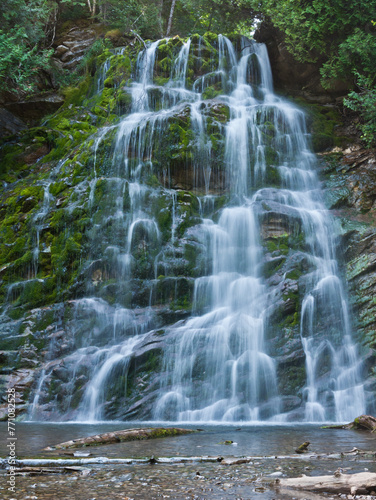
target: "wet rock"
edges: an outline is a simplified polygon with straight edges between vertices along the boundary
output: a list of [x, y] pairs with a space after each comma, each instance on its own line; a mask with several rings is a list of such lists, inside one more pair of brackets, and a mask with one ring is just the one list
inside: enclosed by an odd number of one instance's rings
[[308, 451], [308, 447], [310, 443], [311, 442], [307, 442], [309, 441], [303, 443], [294, 451], [299, 454], [304, 453], [307, 451]]
[[302, 402], [301, 398], [297, 396], [282, 396], [281, 399], [281, 412], [284, 413], [288, 413], [299, 408]]
[[[6, 105], [6, 109], [12, 113], [13, 113], [27, 124], [35, 125], [43, 117], [48, 114], [52, 114], [60, 108], [64, 102], [64, 98], [59, 94], [52, 92], [47, 92], [43, 94], [38, 94], [31, 96], [26, 100], [9, 103]], [[35, 162], [39, 157], [44, 155], [41, 152], [33, 161]]]
[[0, 108], [0, 137], [4, 137], [6, 136], [15, 134], [27, 128], [26, 124], [23, 121], [8, 110], [4, 108]]

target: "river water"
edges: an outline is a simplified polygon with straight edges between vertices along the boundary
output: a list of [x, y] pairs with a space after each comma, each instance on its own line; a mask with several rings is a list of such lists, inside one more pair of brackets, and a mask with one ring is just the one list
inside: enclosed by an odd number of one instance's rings
[[[310, 442], [309, 452], [319, 453], [338, 453], [348, 451], [354, 447], [364, 450], [373, 450], [375, 446], [375, 438], [372, 434], [338, 429], [321, 429], [316, 425], [272, 426], [262, 425], [251, 426], [245, 425], [239, 427], [218, 425], [200, 425], [200, 432], [188, 435], [99, 446], [89, 449], [93, 456], [123, 457], [147, 457], [152, 455], [161, 457], [180, 456], [272, 456], [291, 455], [298, 446], [306, 441]], [[138, 422], [92, 424], [74, 423], [21, 423], [17, 424], [17, 455], [21, 458], [29, 457], [50, 456], [49, 452], [40, 453], [43, 448], [73, 439], [111, 431], [130, 428], [163, 426], [163, 422], [158, 425]], [[3, 458], [7, 454], [6, 441], [1, 440], [0, 445], [0, 454]], [[1, 434], [6, 435], [6, 423], [0, 423]], [[232, 445], [220, 444], [225, 441], [233, 441]], [[198, 429], [194, 426], [183, 426], [187, 428]]]
[[[233, 500], [257, 499], [268, 500], [314, 500], [346, 498], [374, 500], [376, 496], [372, 494], [365, 496], [319, 494], [279, 488], [277, 478], [307, 476], [330, 475], [340, 468], [343, 473], [376, 472], [375, 454], [361, 455], [341, 455], [354, 447], [370, 451], [374, 450], [375, 437], [366, 433], [335, 429], [320, 429], [317, 425], [273, 426], [245, 426], [202, 425], [200, 432], [189, 435], [108, 445], [81, 450], [93, 457], [169, 457], [196, 456], [192, 460], [181, 463], [87, 465], [68, 468], [51, 468], [17, 475], [15, 493], [8, 490], [6, 470], [0, 470], [0, 497], [5, 500], [136, 500], [155, 500], [163, 498], [178, 500], [192, 499]], [[17, 423], [17, 453], [19, 457], [57, 457], [67, 459], [73, 458], [71, 450], [56, 452], [41, 452], [41, 448], [71, 439], [112, 430], [139, 426], [138, 422], [124, 424], [119, 422], [90, 425], [79, 423]], [[254, 457], [247, 463], [227, 465], [218, 462], [204, 463], [199, 461], [199, 457], [205, 455], [238, 457], [244, 455]], [[293, 450], [307, 439], [310, 443], [308, 454], [296, 455]], [[7, 457], [6, 443], [4, 439], [0, 444], [0, 456]], [[0, 432], [6, 436], [6, 424], [1, 422]], [[230, 446], [223, 441], [234, 441]]]

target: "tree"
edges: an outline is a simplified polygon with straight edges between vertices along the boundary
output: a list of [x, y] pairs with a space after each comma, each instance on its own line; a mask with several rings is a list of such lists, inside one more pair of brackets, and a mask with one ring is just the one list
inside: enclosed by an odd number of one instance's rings
[[226, 33], [238, 31], [241, 26], [245, 29], [245, 34], [249, 34], [253, 26], [256, 13], [254, 9], [252, 0], [181, 0], [182, 7], [194, 20], [189, 34], [196, 32], [201, 34], [207, 31], [212, 31], [218, 33]]
[[166, 33], [166, 37], [168, 37], [170, 33], [171, 29], [172, 21], [173, 16], [176, 2], [176, 0], [172, 0], [170, 12], [168, 21]]
[[43, 68], [47, 68], [51, 52], [43, 44], [45, 37], [45, 24], [54, 5], [41, 0], [4, 0], [0, 7], [0, 92], [4, 90], [22, 92], [33, 90], [33, 77]]
[[262, 17], [270, 20], [274, 26], [283, 32], [288, 49], [299, 62], [321, 62], [322, 85], [328, 89], [336, 79], [353, 80], [355, 89], [344, 102], [345, 106], [360, 112], [362, 136], [368, 146], [376, 143], [375, 137], [376, 129], [376, 112], [371, 111], [376, 108], [376, 75], [375, 71], [376, 49], [376, 1], [369, 0], [253, 0], [254, 9], [259, 9]]
[[[376, 2], [371, 0], [313, 0], [253, 0], [254, 7], [260, 9], [261, 16], [269, 18], [274, 26], [283, 32], [287, 46], [298, 61], [305, 62], [315, 62], [319, 59], [324, 62], [322, 75], [325, 80], [342, 76], [356, 69], [362, 68], [368, 72], [373, 69], [370, 63], [369, 44], [374, 47], [376, 30], [372, 20], [376, 18]], [[361, 61], [365, 56], [368, 61]], [[371, 60], [375, 56], [371, 55]]]

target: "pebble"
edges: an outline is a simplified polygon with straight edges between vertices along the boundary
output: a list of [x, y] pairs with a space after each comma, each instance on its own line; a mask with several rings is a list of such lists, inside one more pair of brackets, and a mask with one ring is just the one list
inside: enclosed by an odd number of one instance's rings
[[[292, 496], [281, 496], [271, 487], [275, 482], [274, 477], [284, 476], [297, 477], [303, 474], [321, 475], [327, 473], [329, 462], [322, 460], [313, 460], [308, 463], [311, 470], [307, 471], [307, 461], [288, 459], [271, 460], [267, 458], [256, 462], [257, 466], [250, 463], [231, 465], [223, 465], [217, 462], [211, 463], [158, 464], [150, 465], [98, 465], [91, 467], [90, 472], [85, 478], [78, 472], [72, 475], [74, 479], [69, 480], [71, 476], [55, 474], [41, 477], [17, 476], [17, 499], [38, 500], [54, 500], [58, 498], [62, 500], [158, 500], [162, 498], [170, 498], [174, 500], [198, 499], [223, 500], [247, 500], [251, 499], [273, 500], [292, 499]], [[11, 500], [15, 494], [7, 491], [5, 471], [0, 471], [1, 500]], [[376, 463], [371, 460], [365, 464], [363, 460], [357, 467], [356, 462], [352, 463], [353, 472], [361, 472], [366, 464], [370, 470], [376, 472]], [[328, 500], [335, 498], [354, 500], [354, 496], [331, 496], [320, 494], [320, 498]], [[376, 500], [374, 495], [357, 495], [356, 500]], [[344, 469], [350, 463], [342, 460], [338, 465]], [[37, 481], [42, 480], [42, 484]], [[94, 491], [96, 496], [92, 496]]]

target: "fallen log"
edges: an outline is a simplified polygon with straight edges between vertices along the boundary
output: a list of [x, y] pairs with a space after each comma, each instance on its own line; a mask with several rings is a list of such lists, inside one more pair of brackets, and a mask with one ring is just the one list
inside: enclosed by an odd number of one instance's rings
[[95, 446], [105, 444], [109, 444], [128, 441], [150, 439], [188, 434], [192, 433], [197, 431], [191, 429], [175, 428], [138, 428], [136, 429], [129, 429], [110, 432], [105, 433], [72, 440], [44, 448], [43, 451], [49, 451], [63, 449], [77, 448], [91, 446]]
[[353, 495], [358, 494], [375, 494], [376, 490], [376, 473], [365, 472], [353, 474], [343, 474], [337, 471], [333, 476], [304, 476], [297, 478], [288, 478], [278, 479], [274, 482], [276, 487], [290, 488], [300, 490], [304, 490], [318, 492], [349, 494]]
[[46, 475], [60, 473], [68, 473], [81, 472], [83, 468], [75, 467], [71, 467], [67, 466], [59, 469], [55, 468], [39, 467], [23, 467], [14, 469], [14, 475], [35, 476]]
[[251, 457], [242, 457], [238, 458], [223, 458], [220, 462], [221, 464], [226, 465], [236, 465], [241, 464], [250, 463], [252, 459]]
[[376, 418], [370, 415], [361, 415], [353, 420], [355, 421], [346, 424], [339, 424], [324, 426], [321, 428], [326, 429], [341, 429], [360, 430], [364, 430], [376, 433]]
[[[151, 463], [151, 458], [119, 458], [97, 457], [90, 458], [70, 459], [63, 459], [59, 458], [55, 459], [15, 459], [13, 466], [18, 468], [27, 467], [54, 467], [66, 469], [68, 468], [75, 467], [93, 465], [109, 465], [113, 464], [134, 465], [143, 465]], [[181, 456], [177, 457], [153, 457], [152, 462], [155, 464], [161, 464], [166, 465], [182, 463], [219, 463], [224, 458], [219, 456], [192, 456], [186, 457]], [[8, 458], [0, 458], [0, 469], [9, 469]]]
[[368, 415], [360, 415], [360, 416], [354, 419], [354, 421], [346, 425], [345, 428], [349, 429], [362, 430], [367, 430], [372, 432], [376, 432], [376, 418], [372, 416]]

